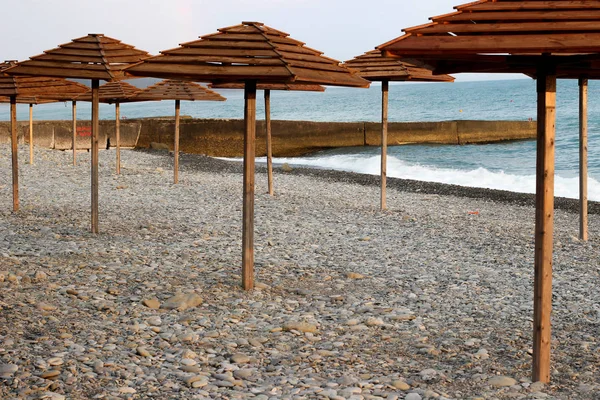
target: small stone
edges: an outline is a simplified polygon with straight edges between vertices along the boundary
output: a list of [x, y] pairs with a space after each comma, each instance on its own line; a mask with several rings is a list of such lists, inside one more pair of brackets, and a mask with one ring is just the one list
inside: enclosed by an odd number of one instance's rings
[[405, 400], [420, 400], [423, 398], [417, 393], [410, 393], [405, 396]]
[[208, 378], [204, 377], [201, 378], [203, 379], [195, 380], [195, 381], [191, 383], [191, 387], [196, 388], [201, 388], [209, 384]]
[[18, 371], [18, 365], [10, 364], [0, 364], [0, 377], [5, 378], [7, 378], [11, 376]]
[[137, 354], [143, 357], [150, 357], [151, 355], [149, 351], [144, 347], [141, 347], [141, 346], [136, 349]]
[[195, 293], [191, 293], [185, 294], [180, 293], [170, 298], [164, 302], [161, 306], [162, 309], [172, 310], [176, 309], [180, 311], [186, 310], [190, 308], [196, 307], [202, 304], [203, 299]]
[[160, 307], [160, 303], [158, 299], [156, 298], [153, 298], [149, 299], [144, 299], [142, 302], [143, 305], [151, 309], [159, 309]]
[[291, 166], [287, 163], [283, 163], [281, 167], [282, 171], [287, 172], [291, 172], [293, 170]]
[[150, 317], [147, 321], [149, 325], [154, 326], [160, 326], [162, 323], [162, 321], [160, 317], [158, 316], [152, 316], [154, 317]]
[[254, 374], [254, 370], [250, 369], [240, 369], [233, 372], [234, 377], [238, 379], [242, 379], [247, 380]]
[[51, 365], [52, 366], [58, 366], [63, 364], [64, 362], [63, 358], [55, 357], [47, 360], [47, 364]]
[[545, 384], [542, 382], [538, 382], [540, 381], [532, 383], [529, 387], [529, 390], [532, 392], [538, 392], [542, 391], [545, 387]]
[[37, 304], [37, 308], [42, 311], [55, 311], [57, 308], [58, 307], [45, 303], [42, 302]]
[[369, 317], [366, 322], [365, 324], [368, 326], [379, 326], [384, 325], [384, 321], [380, 318], [373, 317]]
[[237, 364], [245, 364], [250, 362], [251, 361], [250, 357], [247, 356], [243, 354], [237, 353], [239, 354], [235, 354], [231, 357], [231, 361]]
[[350, 279], [360, 280], [361, 279], [365, 279], [365, 276], [359, 273], [351, 272], [347, 274], [347, 278]]
[[288, 331], [295, 330], [301, 332], [309, 333], [313, 333], [317, 332], [317, 327], [316, 325], [304, 322], [292, 321], [288, 321], [290, 322], [286, 322], [283, 326], [283, 330]]
[[401, 380], [396, 380], [392, 382], [392, 386], [397, 389], [405, 391], [410, 389], [410, 385], [409, 385], [405, 382]]
[[57, 393], [51, 392], [45, 392], [40, 395], [39, 399], [59, 400], [65, 400], [66, 398], [65, 396]]
[[35, 280], [39, 282], [44, 281], [46, 280], [48, 276], [47, 275], [45, 272], [41, 271], [37, 271], [34, 277]]
[[136, 390], [134, 388], [130, 387], [121, 387], [120, 389], [119, 387], [119, 392], [123, 394], [132, 394], [136, 393]]
[[52, 370], [42, 373], [41, 377], [45, 379], [53, 379], [59, 376], [61, 372], [57, 370]]
[[514, 379], [506, 376], [494, 376], [488, 380], [488, 384], [494, 387], [509, 387], [514, 385], [518, 382]]

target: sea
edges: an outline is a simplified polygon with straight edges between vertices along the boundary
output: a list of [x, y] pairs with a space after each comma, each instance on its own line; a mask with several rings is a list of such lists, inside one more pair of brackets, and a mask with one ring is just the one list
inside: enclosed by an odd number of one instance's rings
[[[390, 146], [388, 150], [388, 176], [409, 179], [529, 193], [535, 193], [535, 173], [536, 143], [532, 140], [472, 145], [412, 145]], [[536, 120], [536, 83], [529, 79], [444, 83], [391, 83], [389, 95], [389, 121], [502, 120]], [[271, 92], [271, 119], [318, 121], [381, 121], [381, 87], [375, 82], [369, 89], [359, 89], [328, 87], [324, 93], [300, 92]], [[578, 83], [573, 80], [560, 80], [557, 87], [555, 192], [557, 196], [575, 198], [579, 197], [578, 154]], [[348, 171], [378, 175], [380, 166], [380, 150], [376, 147], [355, 147], [329, 150], [294, 158], [274, 158], [275, 163]], [[600, 82], [590, 81], [588, 113], [589, 139], [589, 199], [600, 201]], [[243, 92], [239, 90], [221, 90], [227, 102], [181, 102], [181, 113], [196, 118], [243, 118]], [[174, 115], [174, 106], [172, 101], [121, 104], [122, 118], [135, 118]], [[34, 106], [34, 118], [41, 120], [59, 120], [71, 118], [70, 102]], [[78, 118], [89, 119], [91, 109], [89, 103], [78, 102]], [[100, 119], [114, 119], [114, 106], [101, 104]], [[18, 120], [28, 120], [28, 105], [18, 105]], [[8, 105], [0, 105], [0, 120], [9, 120]], [[260, 118], [264, 113], [262, 94], [259, 90], [257, 114]], [[256, 162], [266, 162], [265, 158], [258, 158]]]

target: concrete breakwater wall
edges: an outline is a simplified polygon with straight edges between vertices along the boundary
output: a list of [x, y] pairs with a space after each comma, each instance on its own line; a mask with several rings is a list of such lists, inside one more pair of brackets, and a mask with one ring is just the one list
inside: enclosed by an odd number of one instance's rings
[[[531, 139], [536, 138], [536, 121], [486, 121], [459, 120], [436, 122], [395, 122], [389, 124], [388, 145], [425, 143], [434, 144], [451, 144], [455, 145]], [[380, 146], [380, 124], [372, 122], [347, 122], [272, 121], [273, 151], [275, 156], [298, 156], [320, 150], [341, 147], [366, 146]], [[243, 120], [227, 120], [183, 118], [181, 122], [180, 147], [183, 152], [225, 157], [240, 157], [243, 153]], [[144, 118], [121, 120], [121, 143], [123, 147], [149, 148], [152, 143], [162, 143], [173, 149], [174, 118]], [[63, 150], [71, 149], [72, 121], [35, 121], [34, 126], [34, 145]], [[114, 147], [116, 143], [114, 121], [104, 119], [100, 124], [100, 148]], [[89, 121], [78, 121], [78, 149], [89, 149], [91, 133]], [[266, 155], [265, 138], [265, 122], [257, 120], [257, 156]], [[28, 122], [18, 122], [19, 143], [29, 143]], [[10, 143], [9, 122], [0, 122], [0, 143]]]

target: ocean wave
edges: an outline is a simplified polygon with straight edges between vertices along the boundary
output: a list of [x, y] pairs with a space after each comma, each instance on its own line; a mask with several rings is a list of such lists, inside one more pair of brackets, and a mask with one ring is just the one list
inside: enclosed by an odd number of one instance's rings
[[[388, 156], [387, 171], [388, 177], [443, 183], [471, 187], [476, 187], [503, 190], [526, 193], [535, 193], [536, 181], [535, 175], [517, 175], [506, 173], [502, 171], [491, 171], [482, 167], [471, 170], [463, 170], [447, 168], [438, 168], [426, 165], [410, 164], [392, 156]], [[274, 158], [274, 163], [279, 164], [287, 163], [291, 165], [356, 172], [365, 174], [380, 175], [380, 156], [351, 155], [343, 154], [320, 157]], [[555, 175], [555, 195], [560, 197], [579, 198], [579, 177], [563, 177]], [[588, 199], [600, 202], [600, 182], [590, 177], [588, 181]], [[257, 158], [256, 162], [266, 162], [266, 158]]]

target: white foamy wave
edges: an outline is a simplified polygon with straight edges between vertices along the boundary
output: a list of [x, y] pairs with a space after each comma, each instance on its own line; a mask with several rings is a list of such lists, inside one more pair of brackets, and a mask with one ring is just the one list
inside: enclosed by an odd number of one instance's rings
[[[515, 175], [504, 173], [503, 171], [495, 172], [482, 168], [471, 170], [462, 170], [409, 164], [392, 156], [388, 156], [387, 171], [389, 177], [450, 184], [471, 187], [476, 187], [503, 190], [526, 193], [535, 193], [536, 181], [535, 175]], [[294, 165], [355, 172], [376, 175], [380, 174], [380, 156], [367, 157], [358, 155], [332, 155], [324, 157], [290, 158], [275, 158], [273, 163], [280, 164], [286, 163]], [[570, 178], [555, 176], [555, 196], [574, 198], [579, 198], [579, 177]], [[588, 196], [590, 200], [600, 201], [600, 182], [589, 177], [588, 186]], [[257, 162], [266, 162], [266, 158], [257, 158]]]

